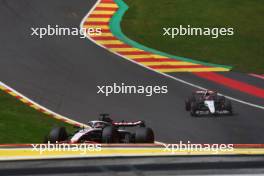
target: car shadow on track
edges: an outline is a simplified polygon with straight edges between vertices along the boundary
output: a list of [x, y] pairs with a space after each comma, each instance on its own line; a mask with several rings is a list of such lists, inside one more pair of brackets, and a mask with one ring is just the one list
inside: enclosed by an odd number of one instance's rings
[[233, 115], [226, 114], [216, 115], [210, 115], [206, 114], [206, 115], [192, 116], [190, 115], [191, 118], [198, 118], [196, 119], [203, 118], [233, 118], [238, 116], [240, 114], [236, 113], [231, 114]]

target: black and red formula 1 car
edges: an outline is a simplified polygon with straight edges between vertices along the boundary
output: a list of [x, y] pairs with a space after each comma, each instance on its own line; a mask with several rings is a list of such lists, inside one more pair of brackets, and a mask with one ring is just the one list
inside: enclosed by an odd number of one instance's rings
[[186, 111], [190, 111], [191, 116], [196, 116], [204, 114], [224, 114], [231, 115], [233, 114], [233, 110], [232, 105], [230, 100], [223, 96], [218, 94], [216, 91], [206, 90], [200, 90], [192, 93], [192, 94], [185, 102], [185, 107]]
[[[97, 120], [91, 121], [87, 123], [87, 127], [81, 128], [77, 130], [74, 134], [68, 134], [65, 129], [65, 127], [57, 127], [51, 130], [49, 134], [45, 139], [45, 142], [56, 143], [86, 143], [92, 142], [99, 143], [154, 143], [154, 134], [152, 129], [146, 126], [144, 121], [128, 122], [123, 121], [119, 122], [114, 122], [110, 117], [109, 119], [109, 114], [101, 114], [101, 117]], [[128, 130], [128, 127], [136, 127], [133, 129]]]

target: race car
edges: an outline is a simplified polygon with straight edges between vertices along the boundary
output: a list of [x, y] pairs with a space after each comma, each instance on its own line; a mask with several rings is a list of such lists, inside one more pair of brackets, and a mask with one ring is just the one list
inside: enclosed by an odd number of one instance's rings
[[[110, 143], [154, 143], [154, 133], [152, 129], [146, 126], [144, 121], [127, 122], [123, 121], [119, 122], [114, 122], [109, 116], [109, 114], [101, 114], [99, 120], [90, 121], [87, 123], [87, 127], [78, 129], [74, 134], [68, 134], [65, 127], [57, 127], [52, 129], [49, 134], [45, 138], [45, 143], [49, 142], [52, 143]], [[136, 127], [134, 130], [130, 129], [129, 131], [128, 127]]]
[[185, 102], [185, 107], [186, 111], [190, 111], [191, 116], [197, 116], [205, 114], [215, 114], [213, 115], [220, 114], [224, 114], [231, 115], [233, 114], [233, 110], [232, 106], [231, 101], [226, 98], [223, 96], [219, 95], [216, 91], [206, 90], [199, 90], [192, 93], [191, 97], [187, 98]]

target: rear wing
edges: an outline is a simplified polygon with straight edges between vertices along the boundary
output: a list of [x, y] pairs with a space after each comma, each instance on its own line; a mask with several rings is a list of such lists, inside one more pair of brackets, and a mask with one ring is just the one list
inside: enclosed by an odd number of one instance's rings
[[137, 126], [141, 127], [145, 127], [145, 122], [143, 121], [127, 122], [121, 121], [123, 122], [113, 122], [112, 124], [117, 127], [133, 127]]
[[99, 120], [104, 121], [110, 123], [115, 126], [118, 127], [133, 127], [137, 126], [141, 127], [145, 127], [145, 122], [140, 120], [141, 121], [129, 122], [122, 121], [120, 122], [114, 122], [109, 116], [109, 114], [105, 113], [100, 114], [101, 117], [99, 119]]

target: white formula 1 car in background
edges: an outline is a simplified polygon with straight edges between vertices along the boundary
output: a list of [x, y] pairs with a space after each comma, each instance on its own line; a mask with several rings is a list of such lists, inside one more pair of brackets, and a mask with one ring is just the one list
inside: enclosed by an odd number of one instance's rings
[[186, 111], [190, 111], [191, 116], [196, 116], [206, 114], [215, 114], [213, 115], [220, 114], [224, 114], [231, 115], [233, 114], [233, 110], [232, 106], [231, 101], [227, 99], [223, 96], [219, 95], [218, 94], [216, 91], [206, 90], [200, 90], [192, 93], [192, 94], [185, 102], [185, 107]]

